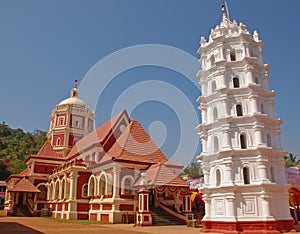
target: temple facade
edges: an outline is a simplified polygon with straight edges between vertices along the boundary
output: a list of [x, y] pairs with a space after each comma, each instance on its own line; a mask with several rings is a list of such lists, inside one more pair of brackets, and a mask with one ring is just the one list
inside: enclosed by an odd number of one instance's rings
[[75, 83], [69, 98], [60, 102], [52, 112], [50, 119], [50, 127], [47, 140], [38, 153], [27, 158], [28, 168], [19, 174], [10, 176], [7, 181], [7, 187], [5, 209], [8, 215], [15, 215], [25, 210], [28, 215], [41, 215], [45, 210], [54, 217], [64, 219], [88, 219], [102, 222], [121, 223], [135, 223], [139, 225], [152, 225], [151, 207], [164, 209], [181, 220], [185, 219], [184, 213], [191, 212], [191, 205], [189, 185], [178, 176], [183, 166], [169, 161], [148, 135], [138, 121], [131, 120], [125, 110], [115, 116], [93, 131], [94, 121], [94, 114], [89, 108], [78, 96], [77, 82]]

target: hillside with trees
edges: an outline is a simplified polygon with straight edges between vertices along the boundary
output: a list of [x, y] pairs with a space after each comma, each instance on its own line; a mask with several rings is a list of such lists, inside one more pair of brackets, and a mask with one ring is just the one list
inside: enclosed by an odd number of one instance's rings
[[25, 164], [25, 160], [29, 155], [36, 154], [45, 141], [46, 139], [46, 132], [41, 131], [36, 129], [33, 133], [25, 132], [21, 129], [13, 129], [8, 126], [5, 122], [0, 124], [0, 180], [5, 180], [10, 174], [14, 174], [19, 173], [24, 170], [28, 166]]

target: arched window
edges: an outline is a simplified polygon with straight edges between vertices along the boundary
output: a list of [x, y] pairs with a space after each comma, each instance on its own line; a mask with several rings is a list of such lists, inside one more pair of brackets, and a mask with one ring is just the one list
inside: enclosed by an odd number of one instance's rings
[[255, 77], [255, 83], [258, 84], [259, 84], [259, 80], [258, 77]]
[[233, 79], [233, 87], [235, 88], [239, 88], [240, 86], [239, 82], [239, 78], [235, 77]]
[[124, 192], [127, 196], [128, 195], [132, 194], [132, 184], [130, 179], [128, 178], [126, 179], [125, 180], [124, 184], [125, 188]]
[[236, 61], [236, 54], [235, 49], [231, 49], [230, 52], [230, 61]]
[[241, 104], [237, 104], [236, 107], [236, 112], [237, 116], [243, 116], [242, 104], [241, 106]]
[[42, 192], [38, 194], [38, 200], [46, 200], [47, 194], [47, 189], [45, 185], [41, 185], [37, 188]]
[[219, 144], [218, 137], [215, 136], [214, 139], [214, 152], [217, 152], [219, 149]]
[[49, 199], [50, 200], [54, 200], [55, 198], [55, 186], [53, 182], [50, 184]]
[[212, 56], [211, 54], [210, 61], [212, 67], [215, 62], [215, 58], [213, 54]]
[[275, 176], [273, 167], [271, 165], [270, 169], [271, 175], [271, 182], [275, 182]]
[[241, 149], [246, 149], [247, 147], [246, 136], [243, 134], [241, 134], [240, 137], [240, 143]]
[[213, 121], [216, 121], [218, 117], [218, 111], [216, 106], [213, 110]]
[[58, 137], [56, 140], [56, 146], [60, 146], [61, 144], [61, 138]]
[[67, 200], [70, 196], [70, 181], [69, 183], [68, 179], [66, 179], [65, 184], [65, 197]]
[[249, 168], [246, 166], [244, 166], [243, 169], [243, 176], [244, 184], [250, 184], [250, 175]]
[[88, 196], [92, 197], [95, 196], [95, 179], [94, 177], [90, 177], [88, 187]]
[[264, 114], [264, 106], [265, 105], [261, 104], [261, 113]]
[[211, 86], [211, 92], [213, 93], [216, 89], [216, 82], [214, 81], [212, 81]]
[[88, 184], [87, 183], [83, 185], [82, 188], [82, 197], [87, 197], [88, 195]]
[[216, 172], [216, 186], [220, 186], [221, 182], [221, 174], [219, 169], [217, 169]]
[[272, 145], [271, 141], [271, 137], [270, 134], [267, 134], [267, 146], [271, 147]]
[[51, 182], [48, 186], [48, 189], [47, 200], [50, 200], [51, 202], [52, 199], [53, 187]]
[[59, 183], [57, 180], [55, 187], [55, 195], [54, 199], [59, 199]]
[[99, 193], [100, 197], [101, 195], [105, 195], [106, 193], [106, 178], [104, 174], [102, 174], [100, 178], [99, 185]]
[[65, 179], [63, 179], [61, 185], [61, 199], [64, 199], [65, 197]]

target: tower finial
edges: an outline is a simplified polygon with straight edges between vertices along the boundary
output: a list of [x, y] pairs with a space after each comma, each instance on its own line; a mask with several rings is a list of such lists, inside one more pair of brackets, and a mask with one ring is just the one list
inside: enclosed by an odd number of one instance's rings
[[77, 89], [77, 84], [78, 80], [75, 80], [74, 83], [74, 88]]
[[71, 91], [71, 95], [69, 96], [73, 97], [77, 97], [78, 95], [77, 84], [77, 80], [75, 80], [74, 83], [73, 89]]
[[221, 10], [223, 12], [223, 16], [224, 15], [229, 19], [230, 19], [228, 6], [226, 1], [224, 1], [222, 5]]

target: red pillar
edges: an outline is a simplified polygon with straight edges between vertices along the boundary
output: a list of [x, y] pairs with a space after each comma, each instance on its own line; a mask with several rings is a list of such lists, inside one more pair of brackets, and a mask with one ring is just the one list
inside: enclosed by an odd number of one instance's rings
[[139, 202], [138, 209], [136, 225], [139, 226], [152, 226], [152, 218], [151, 214], [149, 210], [149, 195], [150, 191], [144, 188], [143, 188], [138, 191], [138, 194]]

